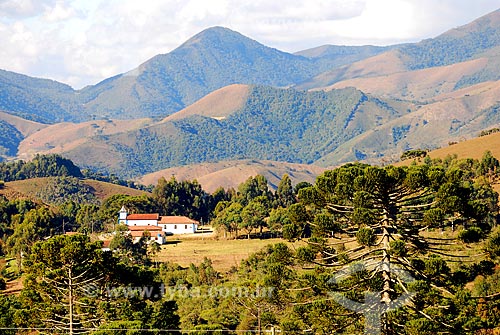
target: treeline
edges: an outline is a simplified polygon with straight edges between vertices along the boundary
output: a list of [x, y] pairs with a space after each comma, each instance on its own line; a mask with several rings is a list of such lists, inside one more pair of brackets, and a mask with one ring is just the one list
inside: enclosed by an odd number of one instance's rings
[[481, 131], [478, 136], [479, 137], [481, 137], [489, 135], [495, 133], [500, 132], [500, 128], [491, 128], [493, 129], [485, 130]]

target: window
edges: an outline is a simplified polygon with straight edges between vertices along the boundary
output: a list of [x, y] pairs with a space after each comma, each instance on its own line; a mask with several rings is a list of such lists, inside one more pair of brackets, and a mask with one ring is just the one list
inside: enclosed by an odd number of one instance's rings
[[177, 229], [177, 225], [174, 225], [174, 229]]
[[186, 231], [188, 226], [186, 225], [185, 225], [185, 229]]

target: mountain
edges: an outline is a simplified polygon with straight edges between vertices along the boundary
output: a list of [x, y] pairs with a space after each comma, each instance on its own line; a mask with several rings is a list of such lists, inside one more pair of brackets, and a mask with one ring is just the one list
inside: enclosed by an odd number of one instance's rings
[[119, 119], [150, 118], [163, 118], [188, 106], [213, 91], [232, 84], [249, 84], [285, 87], [299, 83], [330, 68], [381, 52], [384, 48], [367, 46], [363, 47], [343, 47], [327, 46], [317, 50], [310, 50], [292, 54], [268, 47], [227, 28], [213, 27], [199, 33], [171, 52], [155, 56], [131, 71], [106, 79], [95, 85], [88, 86], [76, 92], [69, 86], [53, 81], [29, 77], [6, 71], [0, 72], [0, 107], [12, 114], [44, 123], [54, 123], [64, 121], [77, 122], [107, 118]]
[[367, 45], [363, 46], [348, 46], [326, 45], [313, 48], [294, 53], [293, 54], [313, 59], [318, 63], [322, 65], [321, 68], [331, 69], [335, 68], [369, 58], [398, 47], [398, 45], [384, 47]]
[[[81, 95], [87, 98], [86, 107], [87, 113], [104, 115], [113, 118], [156, 117], [166, 116], [180, 110], [213, 91], [232, 84], [250, 84], [286, 87], [303, 81], [325, 70], [337, 66], [339, 57], [345, 59], [345, 53], [339, 52], [335, 53], [327, 52], [320, 56], [312, 56], [311, 52], [303, 51], [304, 55], [287, 53], [263, 45], [230, 29], [215, 26], [201, 32], [168, 54], [157, 55], [130, 72], [106, 80], [96, 85], [82, 90]], [[377, 52], [380, 48], [366, 49], [362, 52], [358, 52], [358, 57]], [[350, 55], [355, 54], [357, 47], [351, 47]]]
[[2, 157], [12, 157], [17, 155], [18, 149], [21, 142], [28, 136], [43, 129], [46, 125], [36, 122], [24, 119], [20, 117], [2, 112], [0, 112], [0, 162]]
[[351, 161], [362, 155], [366, 161], [374, 163], [390, 163], [398, 161], [402, 152], [411, 149], [433, 149], [446, 146], [452, 142], [458, 142], [468, 138], [475, 137], [480, 131], [500, 124], [500, 103], [498, 99], [500, 95], [500, 81], [486, 82], [434, 97], [434, 102], [418, 105], [415, 111], [407, 113], [396, 119], [375, 127], [360, 135], [344, 143], [314, 163], [322, 166]]
[[[62, 153], [83, 167], [130, 178], [166, 169], [193, 164], [248, 160], [311, 164], [327, 167], [356, 160], [374, 163], [397, 161], [402, 152], [409, 149], [433, 149], [474, 136], [481, 130], [499, 125], [500, 67], [500, 11], [496, 11], [467, 25], [449, 31], [435, 38], [416, 43], [385, 47], [324, 46], [291, 54], [267, 47], [230, 29], [215, 27], [201, 32], [170, 53], [156, 56], [134, 69], [78, 91], [60, 83], [4, 72], [2, 78], [6, 93], [0, 99], [6, 114], [0, 114], [0, 157], [30, 158], [36, 153]], [[40, 121], [21, 121], [20, 116]]]
[[500, 9], [476, 20], [469, 24], [451, 30], [435, 38], [424, 40], [418, 43], [407, 44], [395, 47], [388, 51], [378, 55], [322, 73], [311, 79], [295, 87], [299, 89], [308, 89], [325, 87], [348, 79], [382, 76], [398, 73], [449, 65], [485, 57], [488, 61], [486, 65], [475, 72], [464, 75], [455, 87], [459, 88], [491, 80], [500, 80], [500, 75], [496, 69], [500, 63], [498, 56], [500, 52]]
[[365, 95], [363, 92], [353, 89], [334, 90], [330, 92], [303, 92], [290, 89], [280, 89], [263, 86], [250, 86], [247, 93], [240, 85], [216, 91], [192, 106], [208, 106], [216, 99], [215, 94], [227, 94], [228, 90], [238, 91], [244, 98], [239, 106], [235, 105], [232, 111], [226, 110], [223, 115], [217, 115], [216, 111], [221, 111], [215, 105], [212, 110], [200, 109], [200, 113], [193, 113], [190, 107], [158, 123], [132, 130], [91, 137], [74, 148], [67, 148], [51, 143], [80, 166], [109, 171], [128, 178], [171, 167], [204, 162], [215, 162], [223, 160], [257, 159], [309, 164], [329, 153], [346, 141], [359, 135], [376, 125], [381, 125], [401, 116], [398, 110], [407, 110], [412, 108], [411, 104], [398, 101], [382, 100]]
[[59, 122], [69, 120], [80, 120], [77, 113], [73, 112], [75, 104], [74, 102], [75, 92], [70, 86], [51, 80], [35, 78], [8, 71], [0, 70], [0, 109], [10, 114], [29, 120], [45, 123]]

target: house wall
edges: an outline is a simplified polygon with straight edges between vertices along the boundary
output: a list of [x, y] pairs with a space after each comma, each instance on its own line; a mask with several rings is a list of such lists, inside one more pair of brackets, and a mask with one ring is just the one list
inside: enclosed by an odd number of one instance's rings
[[173, 234], [182, 234], [195, 233], [197, 229], [197, 224], [182, 224], [184, 223], [178, 224], [172, 224], [168, 223], [170, 224], [162, 224], [158, 225], [161, 226], [166, 233]]
[[126, 220], [125, 224], [132, 226], [149, 226], [147, 225], [153, 226], [157, 226], [157, 220]]

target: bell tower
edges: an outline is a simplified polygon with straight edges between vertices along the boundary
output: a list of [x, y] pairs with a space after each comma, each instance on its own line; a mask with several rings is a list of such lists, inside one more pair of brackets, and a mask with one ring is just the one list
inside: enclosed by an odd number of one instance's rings
[[118, 220], [120, 224], [127, 224], [127, 218], [128, 212], [124, 205], [122, 207], [118, 213], [119, 213], [119, 220]]

